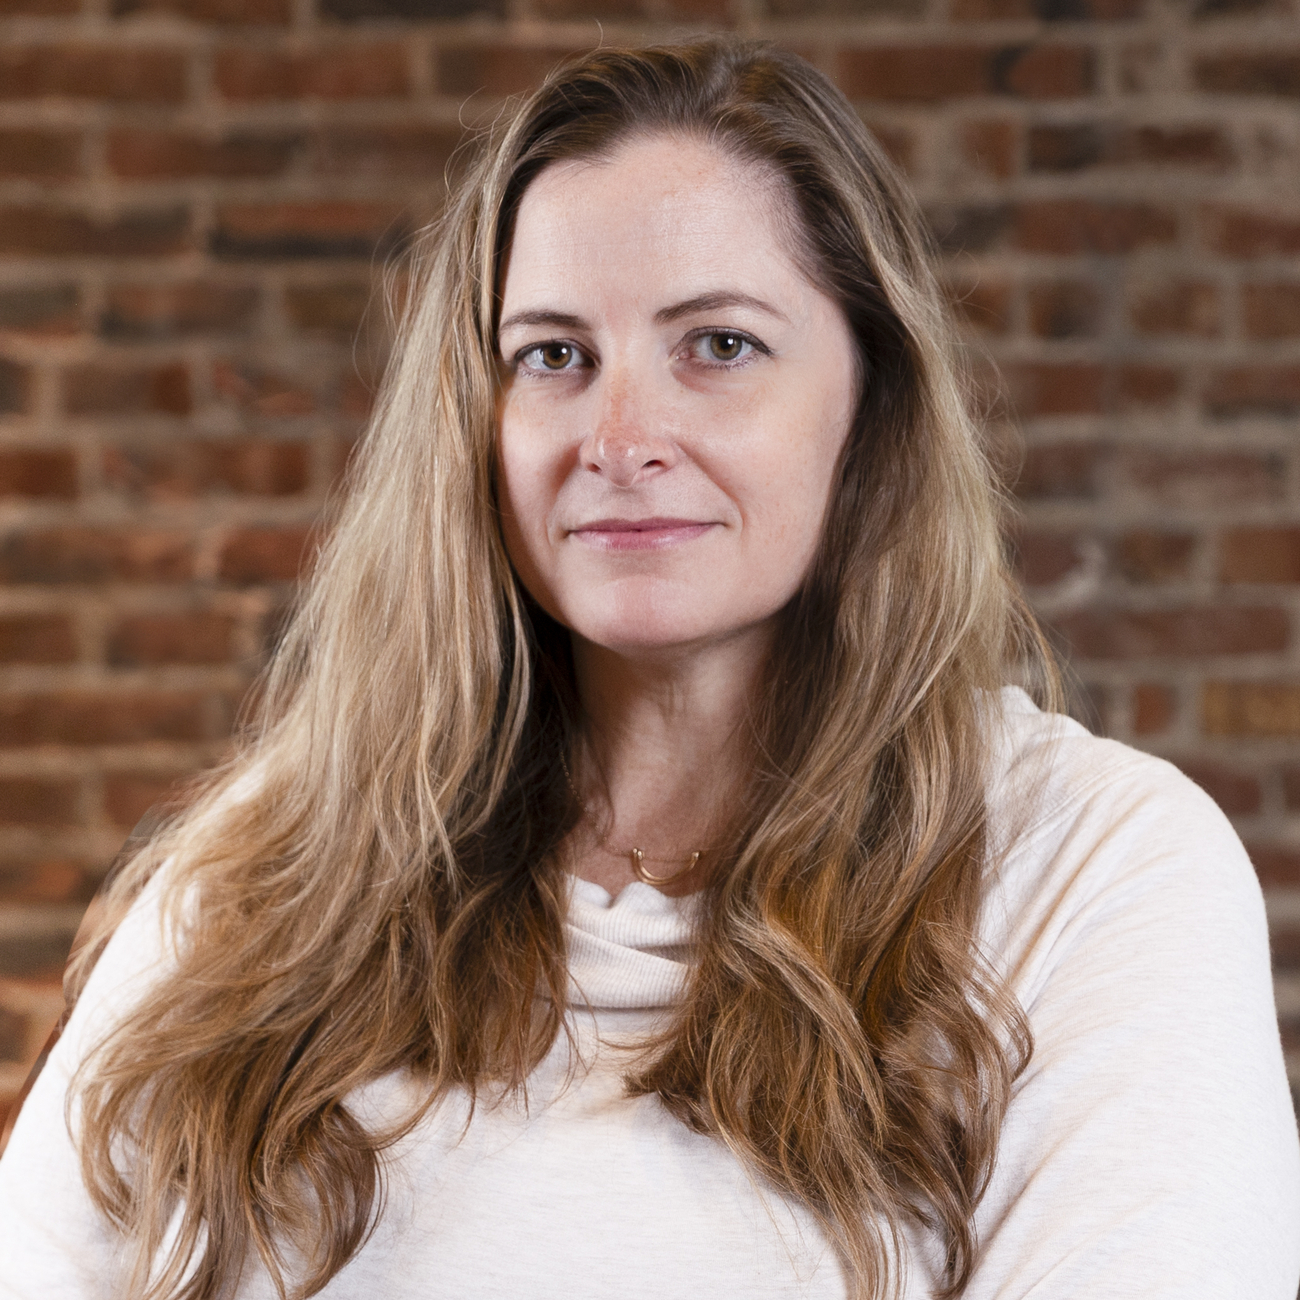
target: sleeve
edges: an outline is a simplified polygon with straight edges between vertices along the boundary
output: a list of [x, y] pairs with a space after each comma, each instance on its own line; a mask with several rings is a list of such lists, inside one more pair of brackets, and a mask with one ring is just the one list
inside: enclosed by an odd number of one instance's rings
[[[1113, 770], [1063, 814], [1007, 866], [1001, 944], [1034, 1034], [1034, 1052], [1009, 1107], [992, 1181], [976, 1217], [983, 1252], [963, 1300], [1130, 1300], [1295, 1300], [1300, 1279], [1300, 1145], [1285, 1075], [1273, 1000], [1262, 897], [1244, 848], [1216, 805], [1170, 765], [1089, 738], [1091, 762], [1103, 759]], [[1114, 771], [1116, 750], [1133, 760]]]
[[[105, 948], [65, 1028], [26, 1099], [0, 1163], [0, 1300], [105, 1300], [118, 1294], [120, 1252], [118, 1236], [90, 1199], [82, 1182], [78, 1153], [64, 1113], [70, 1082], [83, 1057], [163, 973], [171, 960], [160, 909], [160, 873], [150, 881]], [[75, 1128], [75, 1107], [70, 1117]]]

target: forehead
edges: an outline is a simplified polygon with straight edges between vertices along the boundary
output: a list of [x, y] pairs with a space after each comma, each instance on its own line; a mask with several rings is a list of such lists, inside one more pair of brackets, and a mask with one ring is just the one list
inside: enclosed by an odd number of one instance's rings
[[607, 157], [552, 163], [532, 182], [521, 200], [506, 267], [504, 297], [510, 308], [538, 293], [580, 294], [588, 289], [617, 287], [647, 298], [675, 298], [699, 291], [701, 282], [725, 281], [727, 287], [752, 291], [784, 281], [805, 281], [792, 252], [798, 221], [782, 180], [766, 167], [736, 158], [709, 142], [680, 137], [654, 136], [628, 141]]

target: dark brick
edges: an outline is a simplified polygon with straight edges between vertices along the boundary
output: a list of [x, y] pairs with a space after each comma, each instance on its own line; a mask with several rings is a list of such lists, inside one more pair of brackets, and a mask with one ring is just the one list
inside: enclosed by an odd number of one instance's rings
[[229, 25], [287, 25], [292, 19], [292, 0], [111, 0], [113, 14], [118, 17], [142, 13], [167, 14], [196, 22]]
[[1276, 339], [1300, 337], [1300, 283], [1245, 285], [1242, 290], [1242, 316], [1247, 336], [1256, 339]]
[[76, 497], [78, 491], [76, 456], [68, 449], [11, 448], [0, 451], [0, 497], [15, 496], [24, 497], [70, 499]]
[[218, 440], [178, 440], [110, 448], [105, 454], [105, 477], [114, 487], [155, 500], [187, 500], [222, 492], [265, 497], [293, 496], [308, 488], [310, 477], [310, 455], [307, 443], [234, 438]]
[[164, 104], [180, 102], [186, 94], [184, 56], [173, 50], [120, 45], [99, 46], [67, 44], [48, 46], [0, 46], [0, 99], [15, 99], [54, 96], [107, 102]]
[[65, 615], [15, 615], [0, 618], [0, 663], [67, 663], [76, 660], [76, 643], [71, 622]]
[[1173, 692], [1167, 686], [1151, 683], [1143, 683], [1133, 687], [1132, 722], [1134, 733], [1138, 735], [1153, 735], [1167, 730], [1173, 719], [1176, 703]]
[[1073, 171], [1094, 165], [1102, 159], [1106, 146], [1106, 131], [1095, 123], [1073, 124], [1035, 126], [1029, 130], [1027, 142], [1027, 163], [1030, 171]]
[[26, 1057], [27, 1018], [4, 1007], [0, 1007], [0, 1062], [22, 1064]]
[[321, 130], [310, 142], [310, 169], [318, 175], [355, 177], [359, 176], [440, 179], [449, 174], [449, 166], [462, 138], [461, 132], [445, 128], [420, 126], [348, 127], [339, 126]]
[[1120, 366], [1117, 373], [1116, 396], [1118, 406], [1122, 409], [1171, 405], [1178, 394], [1180, 383], [1180, 373], [1176, 368], [1155, 364], [1130, 363]]
[[248, 329], [254, 320], [259, 301], [258, 288], [251, 284], [234, 284], [210, 281], [191, 281], [169, 285], [121, 284], [110, 286], [99, 328], [101, 333], [110, 338], [165, 339], [203, 334], [236, 332]]
[[76, 133], [30, 130], [0, 130], [0, 177], [52, 179], [66, 179], [76, 176], [80, 170], [82, 138]]
[[182, 361], [161, 365], [130, 368], [87, 365], [72, 368], [63, 375], [63, 406], [68, 413], [78, 415], [123, 415], [152, 413], [176, 415], [189, 414], [191, 403], [188, 369]]
[[1095, 80], [1093, 52], [1085, 46], [1044, 44], [995, 47], [980, 45], [937, 44], [924, 46], [888, 46], [842, 51], [837, 64], [839, 85], [851, 98], [897, 102], [930, 103], [969, 96], [1002, 95], [1031, 99], [1065, 98], [1089, 93]]
[[1011, 300], [1010, 286], [1005, 282], [985, 278], [977, 281], [966, 281], [948, 286], [948, 299], [954, 311], [961, 319], [981, 334], [1003, 335], [1008, 331]]
[[73, 283], [24, 287], [17, 287], [0, 290], [0, 331], [39, 333], [67, 333], [76, 329], [79, 301], [79, 290]]
[[1097, 286], [1085, 281], [1064, 281], [1031, 286], [1028, 293], [1029, 318], [1032, 331], [1041, 337], [1053, 338], [1093, 337], [1100, 331], [1102, 303]]
[[978, 21], [995, 20], [1036, 19], [1049, 22], [1090, 20], [1104, 22], [1129, 20], [1140, 16], [1145, 8], [1145, 0], [952, 0], [951, 13], [955, 19]]
[[1118, 459], [1118, 469], [1130, 488], [1138, 490], [1155, 503], [1202, 509], [1228, 504], [1278, 501], [1285, 495], [1285, 464], [1279, 456], [1267, 453], [1233, 452], [1158, 451], [1137, 448], [1124, 451]]
[[1094, 498], [1098, 493], [1100, 471], [1108, 449], [1101, 445], [1089, 442], [1060, 442], [1032, 446], [1027, 449], [1015, 487], [1017, 495], [1025, 499], [1086, 500]]
[[180, 613], [134, 615], [121, 619], [110, 631], [107, 644], [107, 658], [110, 665], [130, 667], [165, 664], [212, 664], [228, 662], [232, 657], [235, 620], [230, 616], [209, 611], [188, 611]]
[[1020, 535], [1016, 549], [1016, 569], [1022, 581], [1030, 587], [1046, 585], [1059, 581], [1077, 567], [1082, 558], [1078, 535], [1074, 533], [1063, 533], [1027, 528]]
[[217, 227], [211, 238], [211, 252], [219, 258], [236, 259], [368, 258], [393, 246], [404, 233], [400, 210], [392, 205], [341, 201], [294, 203], [231, 205], [219, 209]]
[[448, 94], [467, 95], [483, 92], [493, 95], [510, 95], [527, 91], [541, 82], [548, 72], [569, 55], [565, 50], [495, 45], [446, 46], [439, 49], [436, 58], [436, 76], [439, 89]]
[[401, 43], [365, 44], [354, 42], [311, 50], [287, 52], [238, 46], [217, 52], [213, 78], [220, 93], [230, 100], [299, 100], [317, 98], [336, 100], [402, 97], [411, 90], [407, 53]]
[[31, 376], [28, 368], [16, 362], [0, 357], [0, 414], [19, 413], [26, 409], [31, 390]]
[[1259, 364], [1238, 366], [1220, 370], [1210, 376], [1203, 395], [1204, 407], [1212, 417], [1223, 419], [1251, 416], [1292, 418], [1300, 413], [1300, 366]]
[[1289, 51], [1222, 51], [1196, 59], [1193, 65], [1193, 74], [1197, 88], [1214, 93], [1237, 94], [1295, 98], [1300, 97], [1300, 49]]
[[13, 777], [0, 779], [0, 825], [58, 826], [68, 826], [77, 824], [78, 787], [76, 782]]
[[189, 246], [189, 212], [184, 208], [130, 211], [111, 218], [54, 206], [16, 206], [0, 207], [0, 255], [99, 257], [158, 256], [183, 251]]
[[[228, 701], [215, 699], [199, 692], [156, 691], [115, 693], [67, 692], [40, 695], [0, 697], [0, 745], [11, 748], [41, 744], [96, 745], [130, 744], [151, 741], [192, 742], [214, 738], [213, 714], [228, 726]], [[224, 725], [216, 734], [224, 734]]]
[[1178, 765], [1184, 773], [1204, 789], [1228, 815], [1244, 815], [1258, 812], [1261, 804], [1261, 791], [1259, 781], [1255, 776], [1237, 771], [1220, 764], [1191, 758], [1179, 760]]
[[192, 578], [193, 542], [189, 533], [130, 528], [69, 527], [11, 533], [0, 542], [0, 580], [18, 584], [49, 584], [123, 582], [182, 582]]
[[110, 167], [117, 175], [131, 179], [207, 177], [228, 178], [258, 178], [278, 175], [286, 170], [301, 142], [301, 137], [286, 134], [264, 135], [233, 133], [217, 137], [168, 131], [122, 128], [109, 133], [107, 144], [107, 156]]
[[105, 813], [114, 824], [128, 830], [135, 827], [150, 812], [176, 799], [184, 788], [185, 776], [163, 776], [153, 773], [116, 773], [106, 774], [103, 784]]
[[415, 21], [465, 18], [475, 16], [505, 18], [505, 0], [321, 0], [320, 11], [323, 17], [345, 22], [372, 19], [399, 19]]
[[1171, 210], [1144, 203], [1111, 203], [1082, 199], [1030, 201], [1019, 205], [1015, 213], [1015, 236], [1018, 247], [1031, 252], [1070, 254], [1079, 253], [1124, 254], [1146, 246], [1172, 243], [1177, 233], [1177, 219]]
[[1287, 809], [1292, 811], [1300, 809], [1300, 766], [1287, 766], [1282, 771], [1281, 775], [1282, 781], [1284, 802]]
[[1141, 285], [1133, 294], [1130, 309], [1130, 318], [1137, 332], [1150, 335], [1185, 335], [1213, 338], [1221, 330], [1221, 304], [1219, 291], [1214, 284], [1185, 281], [1174, 281], [1165, 283]]
[[[1261, 884], [1267, 889], [1271, 887], [1284, 888], [1294, 888], [1300, 885], [1300, 850], [1286, 845], [1271, 845], [1249, 842], [1246, 846]], [[1292, 1031], [1293, 1045], [1300, 1046], [1294, 1041], [1296, 1035]]]
[[1081, 123], [1034, 126], [1028, 135], [1028, 163], [1031, 171], [1068, 172], [1095, 166], [1145, 167], [1160, 165], [1221, 169], [1231, 164], [1235, 157], [1229, 140], [1219, 128], [1206, 126], [1164, 127], [1152, 126], [1130, 127], [1089, 122]]
[[1161, 611], [1107, 610], [1086, 610], [1055, 620], [1055, 626], [1064, 635], [1077, 654], [1086, 659], [1127, 659], [1154, 656], [1184, 658], [1211, 655], [1253, 654], [1286, 650], [1290, 639], [1289, 618], [1281, 609], [1228, 606], [1204, 606]]
[[68, 928], [27, 936], [9, 936], [0, 942], [0, 977], [29, 980], [40, 979], [55, 980], [61, 976], [75, 933], [74, 928]]
[[246, 528], [231, 531], [220, 553], [219, 574], [222, 581], [238, 585], [295, 581], [309, 568], [314, 558], [315, 532], [309, 525], [280, 527]]
[[1083, 362], [1026, 362], [1006, 365], [1004, 369], [1012, 402], [1017, 412], [1024, 418], [1077, 414], [1093, 414], [1102, 412], [1107, 406], [1105, 371], [1100, 365]]
[[1000, 244], [1013, 222], [1012, 208], [1005, 204], [967, 204], [963, 205], [937, 205], [927, 208], [927, 217], [935, 239], [941, 251], [951, 254], [966, 252], [974, 253], [988, 251]]

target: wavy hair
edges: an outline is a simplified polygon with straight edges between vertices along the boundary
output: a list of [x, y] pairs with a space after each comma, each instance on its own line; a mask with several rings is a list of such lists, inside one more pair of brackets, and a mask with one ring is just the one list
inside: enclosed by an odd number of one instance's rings
[[[241, 751], [115, 880], [99, 934], [71, 972], [74, 993], [141, 885], [167, 858], [166, 904], [180, 932], [175, 976], [151, 989], [77, 1076], [85, 1185], [131, 1246], [130, 1294], [154, 1300], [218, 1300], [256, 1257], [284, 1296], [316, 1294], [361, 1247], [382, 1208], [381, 1153], [451, 1089], [520, 1088], [566, 1025], [564, 841], [579, 813], [559, 773], [583, 728], [567, 634], [526, 598], [506, 557], [494, 503], [495, 329], [501, 263], [523, 190], [558, 159], [601, 157], [637, 133], [697, 136], [779, 178], [799, 219], [790, 235], [807, 274], [842, 306], [861, 355], [860, 393], [816, 560], [783, 621], [751, 719], [752, 771], [730, 841], [705, 886], [697, 962], [670, 1027], [626, 1079], [818, 1216], [860, 1298], [896, 1294], [899, 1233], [920, 1222], [944, 1242], [947, 1294], [959, 1293], [976, 1258], [971, 1219], [991, 1169], [1011, 1085], [1031, 1050], [1025, 1017], [979, 951], [976, 924], [992, 853], [984, 794], [998, 691], [1015, 661], [1048, 662], [1007, 572], [999, 540], [1000, 499], [981, 448], [917, 209], [886, 157], [834, 86], [802, 60], [764, 45], [709, 42], [639, 50], [601, 50], [560, 67], [487, 136], [447, 208], [414, 249], [403, 316], [375, 415], [303, 599], [268, 668]], [[393, 1131], [368, 1130], [346, 1105], [352, 1089], [399, 1069], [422, 1081], [426, 1104]]]

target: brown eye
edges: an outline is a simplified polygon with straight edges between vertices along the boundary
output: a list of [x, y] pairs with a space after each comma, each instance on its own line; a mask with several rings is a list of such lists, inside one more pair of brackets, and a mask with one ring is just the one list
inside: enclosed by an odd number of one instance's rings
[[741, 354], [746, 343], [745, 339], [738, 335], [729, 333], [716, 333], [709, 336], [708, 342], [710, 355], [716, 360], [725, 361], [731, 361], [737, 359]]
[[567, 368], [574, 354], [574, 350], [571, 345], [559, 342], [552, 342], [544, 345], [538, 349], [542, 363], [546, 368], [557, 370]]

